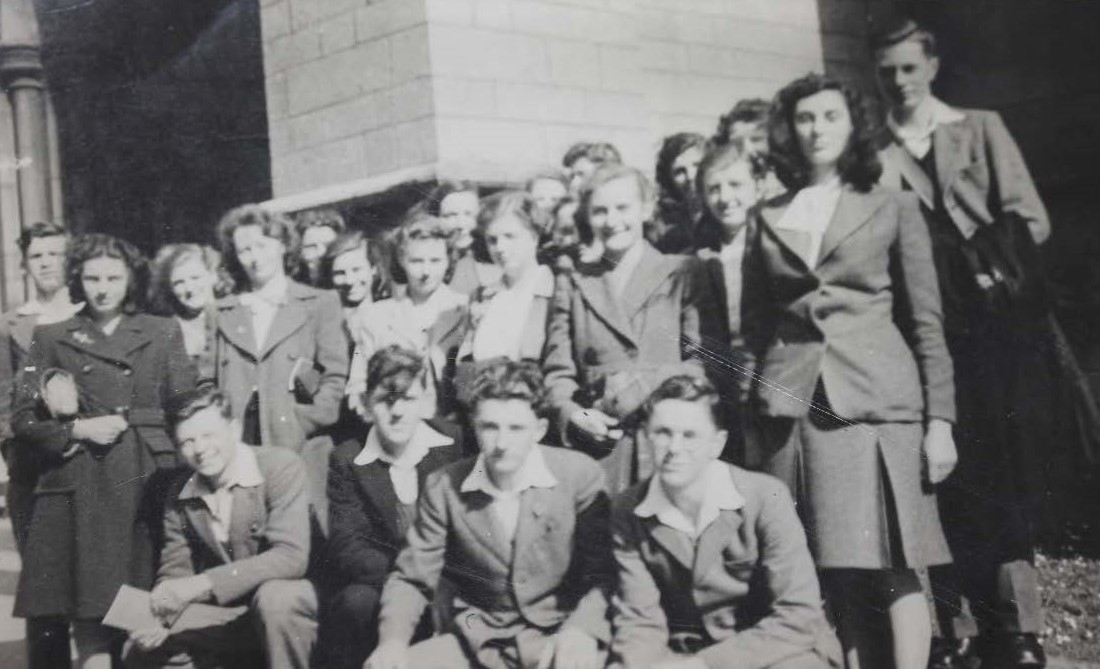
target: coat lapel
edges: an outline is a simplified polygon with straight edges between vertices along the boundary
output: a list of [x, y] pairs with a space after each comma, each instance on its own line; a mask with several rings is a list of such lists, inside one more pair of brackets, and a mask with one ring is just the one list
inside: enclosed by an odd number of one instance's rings
[[488, 494], [478, 491], [460, 493], [466, 505], [466, 512], [460, 515], [473, 534], [503, 565], [507, 566], [511, 565], [512, 545], [506, 542], [503, 530], [490, 507], [491, 498]]
[[842, 191], [835, 211], [824, 234], [816, 266], [820, 267], [839, 246], [842, 242], [865, 224], [885, 200], [880, 194], [871, 193], [867, 194], [857, 193], [846, 186]]
[[243, 487], [237, 486], [232, 489], [233, 504], [231, 514], [229, 532], [229, 544], [234, 550], [233, 560], [241, 560], [252, 556], [253, 550], [251, 546], [252, 540], [263, 528], [264, 503], [262, 486]]
[[693, 572], [697, 575], [705, 575], [710, 570], [721, 555], [723, 551], [738, 534], [743, 521], [741, 511], [722, 510], [719, 515], [703, 532], [698, 541], [696, 557]]
[[617, 334], [631, 344], [636, 344], [636, 335], [631, 325], [624, 315], [623, 311], [613, 298], [605, 277], [606, 271], [592, 274], [579, 273], [575, 274], [575, 283], [583, 299], [588, 305], [590, 309], [599, 319], [603, 321]]
[[215, 538], [210, 526], [211, 516], [204, 502], [198, 498], [182, 500], [183, 512], [198, 537], [211, 553], [218, 556], [225, 564], [233, 561], [225, 549]]
[[123, 365], [129, 365], [128, 352], [150, 342], [148, 335], [142, 338], [140, 331], [132, 332], [131, 316], [123, 316], [113, 335], [108, 336], [85, 315], [74, 319], [68, 328], [68, 335], [61, 340], [63, 344], [79, 350], [89, 355]]
[[309, 310], [306, 305], [315, 298], [315, 295], [300, 284], [291, 281], [288, 285], [285, 302], [276, 313], [260, 351], [260, 359], [264, 358], [280, 343], [292, 335], [307, 324], [309, 319]]
[[641, 258], [629, 279], [620, 300], [622, 311], [628, 319], [632, 319], [642, 308], [654, 292], [669, 279], [671, 271], [670, 263], [664, 262], [665, 258], [647, 242], [643, 242], [643, 250]]
[[254, 359], [258, 359], [258, 354], [250, 309], [241, 303], [236, 295], [227, 298], [218, 304], [217, 331], [235, 347]]
[[969, 131], [968, 125], [960, 122], [939, 124], [932, 136], [937, 176], [942, 192], [946, 192], [957, 176], [962, 165], [964, 158], [968, 153], [964, 149]]
[[553, 530], [554, 524], [551, 517], [553, 489], [547, 488], [534, 487], [526, 490], [520, 496], [520, 509], [516, 531], [514, 538], [513, 562], [518, 560], [547, 534]]
[[665, 525], [654, 516], [643, 519], [643, 523], [654, 541], [659, 545], [687, 570], [692, 570], [694, 561], [694, 549], [690, 539], [681, 532]]
[[888, 165], [892, 166], [897, 171], [896, 184], [889, 184], [895, 187], [901, 188], [901, 178], [905, 181], [920, 198], [924, 205], [930, 210], [935, 210], [935, 187], [930, 177], [918, 163], [911, 153], [896, 141], [892, 141], [884, 150]]
[[112, 345], [127, 358], [132, 356], [135, 351], [149, 344], [152, 340], [152, 335], [147, 329], [143, 327], [139, 319], [127, 314], [119, 324], [113, 338]]
[[399, 532], [394, 511], [399, 503], [392, 481], [389, 476], [388, 467], [378, 461], [369, 464], [355, 467], [361, 489], [378, 511], [391, 537], [400, 539]]
[[[804, 257], [809, 248], [810, 239], [808, 234], [798, 230], [790, 230], [779, 227], [780, 222], [790, 203], [791, 197], [785, 196], [762, 208], [760, 213], [765, 229], [762, 233], [767, 234], [779, 246], [791, 268], [803, 273], [809, 273], [811, 268], [805, 263]], [[797, 235], [790, 233], [801, 233], [801, 236]], [[747, 248], [746, 253], [750, 252]]]

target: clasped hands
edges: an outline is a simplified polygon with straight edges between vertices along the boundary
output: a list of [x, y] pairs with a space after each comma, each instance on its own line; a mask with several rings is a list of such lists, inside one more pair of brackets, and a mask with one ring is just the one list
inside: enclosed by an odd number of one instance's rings
[[141, 650], [146, 651], [154, 650], [164, 644], [170, 633], [168, 627], [189, 604], [208, 599], [211, 593], [211, 584], [209, 578], [201, 575], [164, 580], [155, 587], [150, 594], [150, 604], [152, 612], [160, 621], [161, 625], [133, 631], [128, 639]]

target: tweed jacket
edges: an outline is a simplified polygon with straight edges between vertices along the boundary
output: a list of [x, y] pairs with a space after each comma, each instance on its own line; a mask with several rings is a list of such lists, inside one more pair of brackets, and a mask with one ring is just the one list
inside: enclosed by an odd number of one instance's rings
[[[230, 396], [236, 418], [240, 419], [254, 389], [259, 391], [260, 423], [262, 443], [301, 452], [307, 440], [336, 422], [347, 374], [348, 362], [347, 343], [341, 328], [342, 315], [337, 295], [288, 280], [286, 301], [276, 313], [262, 348], [257, 348], [250, 309], [234, 294], [218, 302], [218, 322], [215, 354], [218, 386]], [[309, 403], [298, 403], [292, 388], [293, 374], [300, 378], [311, 396]]]
[[574, 272], [558, 274], [550, 311], [544, 365], [547, 387], [563, 428], [576, 409], [594, 407], [614, 417], [623, 418], [633, 413], [656, 386], [671, 375], [701, 369], [694, 359], [700, 338], [699, 289], [696, 260], [692, 257], [662, 255], [646, 241], [642, 256], [621, 297], [613, 296], [607, 277], [609, 268], [604, 262], [580, 265]]
[[670, 632], [691, 632], [709, 637], [715, 643], [698, 654], [708, 667], [719, 669], [762, 669], [813, 650], [839, 663], [840, 648], [825, 619], [815, 568], [795, 506], [785, 485], [777, 479], [728, 465], [734, 485], [745, 501], [742, 509], [721, 511], [693, 545], [690, 537], [665, 525], [654, 516], [640, 518], [634, 511], [646, 497], [649, 479], [617, 495], [612, 507], [612, 536], [619, 583], [613, 602], [613, 662], [628, 668], [645, 669], [667, 658]]
[[[977, 110], [958, 110], [964, 115], [960, 121], [938, 125], [932, 136], [936, 172], [946, 211], [964, 237], [969, 239], [979, 227], [994, 223], [1007, 214], [1016, 214], [1026, 222], [1036, 243], [1043, 243], [1052, 234], [1049, 216], [1041, 200], [1018, 147], [997, 112]], [[904, 178], [930, 210], [935, 210], [934, 190], [928, 177], [908, 152], [887, 129], [884, 133], [884, 147], [881, 154], [884, 171], [880, 184], [899, 189]]]
[[756, 224], [744, 264], [742, 320], [750, 364], [755, 373], [749, 388], [749, 400], [766, 416], [800, 417], [808, 414], [819, 379], [836, 415], [855, 421], [912, 422], [932, 417], [955, 421], [953, 370], [944, 335], [942, 310], [929, 233], [913, 194], [877, 187], [864, 194], [845, 186], [823, 239], [815, 267], [808, 267], [800, 255], [810, 245], [809, 232], [779, 227], [793, 192], [764, 204], [755, 212]]
[[591, 458], [577, 452], [542, 446], [546, 464], [558, 483], [550, 488], [529, 488], [522, 493], [516, 534], [511, 546], [503, 541], [488, 495], [479, 491], [461, 492], [462, 484], [472, 470], [477, 458], [466, 458], [432, 474], [418, 500], [418, 516], [381, 595], [380, 640], [409, 638], [443, 576], [455, 591], [452, 632], [464, 637], [473, 653], [493, 639], [512, 639], [522, 631], [535, 629], [549, 636], [563, 625], [575, 626], [600, 640], [608, 641], [607, 601], [614, 581], [608, 533], [609, 505], [601, 469]]
[[[405, 537], [398, 531], [397, 512], [398, 499], [386, 464], [379, 460], [363, 465], [356, 464], [354, 460], [364, 446], [362, 438], [354, 438], [337, 445], [331, 457], [328, 483], [330, 536], [326, 544], [326, 561], [324, 567], [327, 581], [336, 588], [352, 583], [366, 584], [380, 589], [391, 569]], [[419, 490], [424, 491], [429, 473], [463, 457], [461, 440], [455, 439], [454, 444], [432, 447], [416, 467]], [[433, 421], [430, 426], [442, 433], [449, 432]]]
[[164, 517], [164, 542], [157, 574], [158, 581], [205, 573], [212, 583], [214, 600], [220, 606], [244, 603], [265, 581], [301, 579], [306, 573], [310, 549], [310, 528], [306, 471], [299, 456], [285, 449], [258, 446], [252, 450], [263, 478], [262, 485], [249, 488], [237, 487], [232, 490], [233, 501], [227, 550], [213, 535], [210, 510], [201, 498], [180, 499], [180, 493], [192, 475], [191, 470], [181, 470], [172, 482]]

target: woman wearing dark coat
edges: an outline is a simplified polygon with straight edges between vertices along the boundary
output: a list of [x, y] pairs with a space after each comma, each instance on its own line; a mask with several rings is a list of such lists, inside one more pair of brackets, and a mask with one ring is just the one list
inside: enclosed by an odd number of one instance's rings
[[[955, 414], [952, 368], [944, 337], [941, 306], [929, 235], [913, 195], [875, 186], [881, 172], [861, 98], [832, 79], [807, 74], [778, 93], [770, 126], [771, 155], [789, 193], [766, 203], [757, 211], [744, 268], [742, 324], [753, 374], [748, 409], [761, 433], [748, 462], [784, 480], [794, 493], [850, 666], [925, 669], [931, 634], [929, 614], [915, 570], [951, 561], [931, 486], [946, 477], [954, 466], [955, 452], [951, 429]], [[927, 460], [928, 480], [924, 481], [923, 460]], [[881, 634], [882, 622], [893, 634]]]
[[171, 320], [137, 312], [138, 298], [144, 294], [145, 265], [137, 250], [125, 242], [106, 235], [94, 234], [75, 239], [69, 251], [68, 282], [72, 297], [87, 304], [74, 318], [37, 328], [28, 361], [16, 391], [13, 430], [41, 462], [15, 608], [18, 616], [62, 615], [73, 621], [79, 667], [109, 667], [114, 633], [99, 624], [121, 585], [152, 586], [157, 532], [157, 471], [177, 466], [176, 451], [165, 429], [162, 405], [175, 393], [195, 386], [196, 372], [186, 353], [179, 326]]

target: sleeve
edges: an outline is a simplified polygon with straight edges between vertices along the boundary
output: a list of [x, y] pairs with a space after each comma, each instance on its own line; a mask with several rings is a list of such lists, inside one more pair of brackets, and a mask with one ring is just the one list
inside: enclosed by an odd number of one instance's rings
[[339, 324], [343, 318], [337, 296], [330, 291], [325, 291], [318, 298], [318, 307], [313, 325], [316, 344], [315, 363], [321, 372], [321, 379], [312, 404], [300, 405], [298, 414], [307, 437], [315, 435], [320, 429], [335, 424], [339, 416], [340, 407], [348, 377], [349, 364], [346, 338]]
[[419, 499], [416, 520], [406, 535], [406, 546], [399, 554], [392, 572], [384, 585], [380, 601], [379, 628], [379, 642], [410, 640], [424, 610], [430, 602], [436, 591], [444, 565], [449, 523], [446, 500], [446, 471], [440, 471], [430, 476]]
[[922, 381], [926, 416], [955, 422], [955, 394], [952, 362], [945, 339], [940, 291], [933, 261], [930, 234], [920, 211], [916, 196], [910, 193], [899, 193], [899, 214], [898, 236], [891, 251], [891, 262], [897, 265], [893, 275], [900, 277], [901, 284], [897, 289], [905, 292], [896, 302], [909, 312], [899, 317], [899, 326], [909, 330], [904, 333], [913, 350]]
[[253, 593], [259, 586], [268, 581], [279, 579], [293, 580], [304, 577], [308, 564], [311, 538], [306, 473], [304, 463], [295, 455], [288, 452], [286, 462], [265, 475], [265, 498], [268, 508], [267, 525], [265, 531], [266, 549], [254, 556], [210, 569], [205, 572], [212, 584], [215, 601], [220, 605], [227, 605]]
[[11, 421], [12, 417], [14, 387], [16, 374], [20, 371], [15, 368], [18, 363], [12, 349], [14, 344], [11, 331], [5, 322], [0, 327], [0, 444], [8, 442], [12, 437]]
[[754, 625], [700, 652], [698, 656], [711, 669], [764, 669], [818, 647], [822, 634], [828, 634], [815, 567], [792, 498], [784, 485], [774, 480], [761, 494], [763, 505], [756, 524], [761, 550], [761, 564], [764, 571], [762, 587], [767, 588], [772, 598], [771, 612]]
[[995, 112], [989, 112], [984, 123], [987, 157], [990, 164], [992, 184], [996, 191], [1002, 212], [1016, 214], [1026, 222], [1036, 243], [1041, 244], [1051, 236], [1051, 227], [1049, 216], [1043, 204], [1018, 146], [1007, 130], [1000, 115]]
[[330, 461], [328, 481], [329, 515], [329, 537], [327, 542], [328, 568], [334, 570], [340, 583], [359, 583], [381, 588], [395, 556], [396, 550], [384, 537], [380, 537], [363, 506], [362, 498], [357, 492], [352, 468], [346, 461], [333, 457]]
[[574, 552], [573, 565], [575, 573], [567, 582], [579, 584], [581, 594], [577, 605], [564, 624], [578, 628], [605, 643], [609, 643], [611, 634], [608, 622], [608, 601], [615, 588], [615, 575], [612, 556], [609, 547], [609, 501], [603, 471], [593, 462], [588, 462], [591, 466], [590, 474], [578, 492], [577, 503], [577, 515], [574, 536]]
[[192, 555], [185, 531], [183, 518], [175, 503], [169, 502], [164, 514], [164, 525], [163, 529], [164, 543], [160, 553], [160, 560], [157, 572], [157, 582], [190, 576], [194, 575]]
[[33, 339], [25, 369], [16, 378], [16, 386], [13, 404], [12, 429], [14, 436], [23, 441], [34, 451], [36, 457], [48, 466], [63, 462], [63, 455], [70, 443], [72, 430], [71, 423], [60, 421], [51, 417], [42, 403], [39, 390], [39, 380], [42, 373], [48, 369], [58, 366], [54, 338], [41, 336], [42, 328], [37, 328]]
[[669, 634], [667, 619], [662, 607], [660, 589], [644, 561], [639, 548], [642, 540], [630, 505], [617, 503], [612, 513], [611, 527], [613, 554], [618, 576], [618, 588], [612, 602], [612, 625], [614, 632], [611, 648], [611, 655], [614, 661], [627, 668], [642, 668], [651, 666], [666, 655]]
[[548, 320], [546, 346], [543, 367], [545, 381], [550, 397], [550, 401], [558, 416], [560, 429], [564, 430], [569, 417], [582, 407], [572, 399], [579, 388], [577, 366], [573, 355], [574, 343], [574, 326], [572, 316], [572, 305], [574, 289], [571, 273], [562, 273], [555, 276], [555, 285]]

